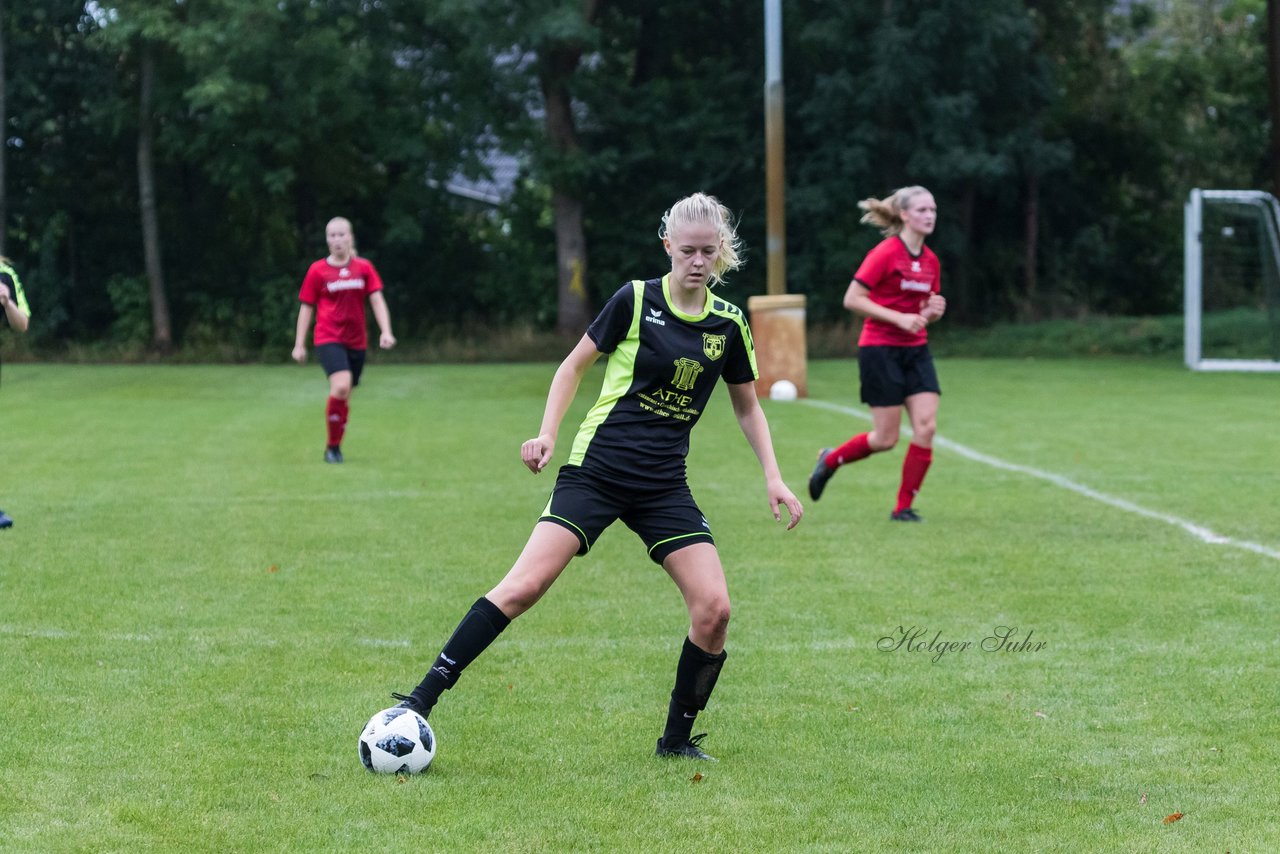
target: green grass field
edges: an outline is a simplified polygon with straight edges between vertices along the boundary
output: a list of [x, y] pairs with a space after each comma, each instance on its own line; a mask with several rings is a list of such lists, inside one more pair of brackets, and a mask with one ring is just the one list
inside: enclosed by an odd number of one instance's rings
[[[735, 605], [726, 671], [699, 726], [718, 765], [654, 759], [685, 621], [679, 593], [624, 526], [616, 526], [477, 662], [431, 716], [442, 747], [428, 774], [406, 780], [368, 774], [357, 761], [356, 738], [367, 718], [417, 681], [465, 609], [509, 568], [544, 502], [554, 473], [532, 477], [518, 461], [518, 445], [536, 430], [553, 365], [371, 365], [353, 403], [344, 467], [322, 464], [324, 382], [319, 368], [5, 365], [0, 390], [0, 503], [17, 521], [0, 539], [0, 850], [5, 852], [286, 851], [1279, 851], [1280, 517], [1276, 512], [1280, 375], [1191, 374], [1170, 361], [942, 360], [941, 446], [917, 506], [928, 521], [919, 527], [888, 523], [903, 447], [841, 471], [790, 534], [766, 512], [761, 476], [721, 389], [694, 436], [690, 481], [717, 534]], [[865, 429], [865, 420], [808, 402], [765, 404], [787, 482], [801, 495], [817, 448]], [[811, 399], [856, 410], [856, 367], [837, 360], [810, 365]], [[972, 646], [943, 654], [880, 648], [901, 630]], [[557, 463], [600, 382], [597, 366], [565, 423]], [[1033, 643], [1021, 652], [979, 648], [1002, 625]], [[974, 455], [1064, 478], [1091, 494]], [[1183, 521], [1225, 540], [1205, 543]]]

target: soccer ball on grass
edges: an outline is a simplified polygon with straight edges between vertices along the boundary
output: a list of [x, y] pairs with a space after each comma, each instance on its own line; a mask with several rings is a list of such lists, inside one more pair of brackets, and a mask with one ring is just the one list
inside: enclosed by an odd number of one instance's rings
[[785, 379], [780, 379], [773, 383], [770, 389], [770, 398], [775, 401], [795, 401], [798, 396], [798, 388], [792, 381]]
[[370, 771], [393, 774], [424, 772], [430, 765], [436, 752], [437, 744], [433, 731], [425, 719], [409, 708], [393, 707], [379, 712], [372, 717], [359, 737], [358, 746], [361, 762]]

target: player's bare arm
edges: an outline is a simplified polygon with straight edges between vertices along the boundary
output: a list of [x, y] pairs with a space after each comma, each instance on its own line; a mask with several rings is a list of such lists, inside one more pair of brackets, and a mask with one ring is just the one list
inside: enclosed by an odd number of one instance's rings
[[871, 301], [869, 289], [855, 279], [850, 282], [843, 303], [845, 308], [861, 316], [873, 318], [895, 326], [907, 332], [918, 332], [927, 325], [928, 321], [922, 314], [899, 312]]
[[803, 516], [803, 508], [799, 500], [783, 481], [776, 459], [767, 420], [760, 405], [753, 382], [736, 384], [726, 383], [731, 401], [742, 432], [758, 458], [766, 478], [766, 487], [770, 509], [776, 520], [781, 521], [781, 507], [785, 507], [788, 514], [787, 530], [794, 528]]
[[292, 352], [292, 358], [300, 364], [305, 363], [307, 356], [306, 339], [309, 332], [315, 311], [314, 307], [303, 302], [300, 306], [295, 335], [295, 345]]
[[535, 474], [540, 473], [552, 459], [559, 427], [578, 390], [582, 377], [601, 355], [591, 338], [584, 334], [578, 343], [557, 369], [549, 390], [539, 435], [524, 442], [521, 448], [521, 461]]
[[396, 343], [396, 339], [393, 334], [387, 305], [382, 291], [376, 291], [369, 296], [369, 302], [374, 314], [380, 333], [379, 346], [383, 349], [392, 349]]

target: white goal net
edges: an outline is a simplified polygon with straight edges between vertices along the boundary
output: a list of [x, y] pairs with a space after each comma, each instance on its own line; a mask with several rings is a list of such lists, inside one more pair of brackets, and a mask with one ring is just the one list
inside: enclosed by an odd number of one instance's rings
[[1280, 202], [1267, 192], [1193, 189], [1184, 210], [1184, 258], [1185, 362], [1194, 370], [1259, 371], [1280, 371]]

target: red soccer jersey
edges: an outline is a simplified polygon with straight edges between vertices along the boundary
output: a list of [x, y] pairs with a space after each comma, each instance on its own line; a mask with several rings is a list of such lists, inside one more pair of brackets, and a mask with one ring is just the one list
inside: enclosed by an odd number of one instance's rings
[[[854, 275], [854, 279], [867, 288], [872, 302], [903, 313], [920, 313], [926, 305], [930, 294], [940, 292], [940, 264], [935, 254], [926, 246], [922, 246], [919, 256], [913, 256], [899, 236], [895, 235], [887, 238], [870, 251]], [[928, 343], [925, 329], [917, 333], [906, 332], [894, 325], [867, 316], [864, 320], [858, 346], [916, 346]]]
[[379, 275], [371, 262], [354, 256], [343, 267], [335, 267], [325, 259], [318, 260], [310, 266], [304, 278], [299, 295], [300, 301], [316, 307], [316, 320], [313, 339], [315, 345], [338, 343], [352, 349], [367, 349], [367, 335], [364, 303], [369, 295], [384, 288]]

